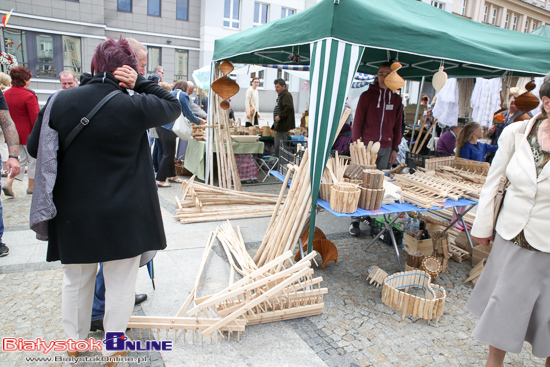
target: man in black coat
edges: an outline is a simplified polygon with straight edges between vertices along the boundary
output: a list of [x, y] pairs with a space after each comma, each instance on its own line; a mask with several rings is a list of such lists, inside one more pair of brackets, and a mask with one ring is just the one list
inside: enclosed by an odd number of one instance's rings
[[280, 142], [288, 139], [289, 131], [290, 130], [295, 128], [295, 115], [293, 103], [293, 97], [287, 89], [286, 84], [284, 79], [276, 79], [274, 82], [276, 92], [279, 93], [274, 111], [274, 125], [273, 130], [275, 130], [274, 144], [275, 146], [275, 156], [279, 157]]

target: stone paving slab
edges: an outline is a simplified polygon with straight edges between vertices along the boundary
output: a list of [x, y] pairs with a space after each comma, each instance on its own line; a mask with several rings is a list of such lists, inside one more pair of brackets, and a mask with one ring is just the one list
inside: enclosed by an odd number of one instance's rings
[[[473, 285], [463, 283], [471, 266], [468, 260], [460, 264], [451, 261], [447, 273], [441, 275], [437, 283], [446, 289], [448, 295], [444, 313], [438, 324], [410, 317], [401, 320], [401, 314], [381, 303], [381, 287], [377, 288], [366, 282], [369, 267], [376, 265], [390, 273], [398, 270], [393, 248], [379, 242], [364, 252], [365, 244], [371, 239], [364, 231], [355, 239], [347, 233], [349, 219], [337, 219], [325, 211], [318, 214], [318, 225], [337, 246], [340, 255], [337, 263], [329, 263], [324, 270], [315, 267], [315, 276], [322, 276], [329, 291], [324, 300], [324, 312], [318, 316], [248, 327], [239, 341], [201, 342], [177, 341], [175, 351], [161, 353], [130, 353], [133, 358], [147, 358], [140, 366], [195, 366], [200, 364], [218, 366], [477, 366], [484, 365], [488, 347], [472, 338], [471, 334], [476, 321], [465, 308]], [[28, 214], [31, 196], [25, 193], [26, 181], [15, 184], [16, 198], [7, 200], [2, 193], [6, 231], [4, 238], [11, 250], [10, 255], [0, 259], [0, 309], [4, 312], [0, 324], [0, 337], [42, 338], [50, 341], [64, 338], [61, 322], [61, 291], [62, 271], [59, 263], [45, 263], [45, 242], [37, 241], [28, 227]], [[192, 288], [209, 231], [214, 230], [220, 223], [183, 225], [171, 218], [175, 211], [174, 196], [180, 194], [180, 188], [172, 187], [159, 191], [169, 248], [159, 253], [155, 261], [155, 281], [158, 288], [154, 292], [147, 271], [138, 272], [137, 292], [149, 294], [149, 300], [134, 309], [136, 315], [164, 316], [174, 314]], [[228, 268], [224, 253], [219, 246], [214, 246], [200, 289], [202, 296], [224, 287]], [[233, 225], [240, 225], [250, 253], [255, 253], [270, 218], [232, 221]], [[508, 354], [504, 366], [543, 366], [545, 361], [532, 356], [527, 342], [520, 354]], [[2, 352], [0, 366], [20, 366], [26, 364], [25, 357], [43, 357], [35, 353], [14, 353]], [[279, 193], [279, 185], [245, 185], [245, 191]], [[69, 362], [35, 362], [36, 365], [63, 366], [75, 365]], [[97, 366], [97, 363], [79, 363], [78, 366]], [[125, 362], [117, 365], [122, 367], [139, 365]], [[104, 333], [91, 333], [94, 338], [102, 338]], [[65, 356], [61, 352], [47, 356]]]

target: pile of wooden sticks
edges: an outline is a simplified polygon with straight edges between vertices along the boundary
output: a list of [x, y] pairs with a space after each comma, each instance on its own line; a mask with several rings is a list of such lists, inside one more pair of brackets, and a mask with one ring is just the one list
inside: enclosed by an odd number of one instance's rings
[[178, 207], [177, 213], [174, 217], [182, 223], [191, 223], [231, 219], [268, 216], [272, 216], [276, 208], [279, 209], [284, 198], [269, 194], [244, 192], [230, 189], [225, 189], [195, 182], [193, 177], [187, 181], [184, 181], [182, 199], [176, 198], [176, 203]]

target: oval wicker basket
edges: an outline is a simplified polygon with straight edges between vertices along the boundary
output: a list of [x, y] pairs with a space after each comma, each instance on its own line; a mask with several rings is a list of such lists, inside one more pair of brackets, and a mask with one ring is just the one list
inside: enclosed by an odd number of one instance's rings
[[342, 213], [354, 213], [357, 209], [358, 204], [361, 192], [358, 185], [349, 183], [336, 183], [332, 185], [330, 193], [330, 208], [334, 211]]
[[[418, 270], [395, 273], [389, 276], [385, 279], [382, 292], [382, 302], [402, 313], [402, 320], [407, 315], [429, 320], [436, 318], [436, 324], [443, 313], [444, 306], [446, 299], [446, 292], [444, 288], [430, 283], [430, 275], [423, 271]], [[426, 293], [424, 298], [407, 293], [410, 288], [422, 288]]]

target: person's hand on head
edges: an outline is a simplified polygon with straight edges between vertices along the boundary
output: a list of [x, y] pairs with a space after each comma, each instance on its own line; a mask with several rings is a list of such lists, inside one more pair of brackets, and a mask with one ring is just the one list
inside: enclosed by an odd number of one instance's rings
[[119, 82], [119, 86], [129, 89], [133, 89], [135, 85], [137, 78], [137, 73], [134, 69], [127, 65], [123, 65], [115, 70], [113, 74]]

